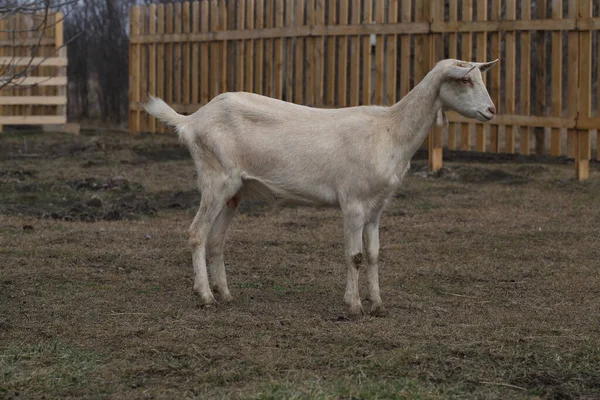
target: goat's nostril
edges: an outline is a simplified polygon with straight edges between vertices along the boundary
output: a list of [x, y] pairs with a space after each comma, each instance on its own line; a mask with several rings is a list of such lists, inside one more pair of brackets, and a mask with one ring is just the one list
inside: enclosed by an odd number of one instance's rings
[[495, 115], [496, 114], [496, 110], [495, 107], [491, 106], [493, 107], [489, 107], [488, 110], [490, 113]]

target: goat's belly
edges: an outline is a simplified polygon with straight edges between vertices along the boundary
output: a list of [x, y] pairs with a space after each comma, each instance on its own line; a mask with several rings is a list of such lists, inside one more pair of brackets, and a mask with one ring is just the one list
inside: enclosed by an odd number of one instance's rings
[[294, 185], [283, 185], [256, 178], [243, 178], [242, 196], [247, 199], [264, 201], [268, 203], [274, 203], [292, 205], [321, 206], [335, 206], [339, 205], [335, 191], [326, 187], [315, 185], [311, 186], [311, 190]]

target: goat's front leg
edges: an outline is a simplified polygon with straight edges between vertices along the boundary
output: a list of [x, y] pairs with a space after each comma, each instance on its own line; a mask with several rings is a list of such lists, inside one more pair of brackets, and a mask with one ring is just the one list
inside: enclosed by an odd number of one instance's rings
[[368, 266], [367, 267], [367, 278], [369, 294], [369, 298], [371, 302], [370, 314], [377, 316], [383, 316], [387, 314], [386, 310], [382, 303], [380, 292], [378, 274], [379, 235], [379, 215], [374, 220], [367, 223], [364, 228], [364, 244]]
[[347, 209], [343, 211], [344, 217], [344, 228], [345, 250], [347, 269], [347, 279], [346, 290], [344, 299], [347, 306], [349, 316], [357, 316], [363, 313], [358, 286], [359, 270], [362, 264], [362, 236], [364, 220], [364, 213], [359, 207]]

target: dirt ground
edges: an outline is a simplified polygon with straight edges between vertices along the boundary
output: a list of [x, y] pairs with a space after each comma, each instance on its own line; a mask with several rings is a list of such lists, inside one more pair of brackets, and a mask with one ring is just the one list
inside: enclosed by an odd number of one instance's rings
[[456, 156], [438, 176], [427, 175], [423, 158], [414, 160], [412, 170], [383, 217], [381, 227], [381, 290], [389, 316], [347, 320], [343, 300], [345, 277], [340, 214], [334, 209], [268, 208], [262, 204], [244, 203], [229, 233], [225, 256], [233, 303], [202, 309], [193, 293], [191, 258], [186, 233], [198, 203], [192, 161], [174, 136], [157, 135], [132, 138], [120, 133], [70, 135], [26, 133], [5, 133], [0, 138], [0, 398], [235, 398], [406, 399], [491, 398], [600, 399], [600, 167], [594, 163], [590, 180], [581, 184], [573, 180], [573, 166], [563, 162], [533, 163], [531, 159], [478, 161]]

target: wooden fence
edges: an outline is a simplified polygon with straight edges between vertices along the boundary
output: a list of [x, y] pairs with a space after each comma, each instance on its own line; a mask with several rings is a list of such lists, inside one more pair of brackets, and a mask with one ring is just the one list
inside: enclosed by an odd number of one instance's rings
[[32, 68], [30, 74], [12, 81], [0, 91], [0, 133], [3, 125], [62, 125], [66, 123], [66, 111], [67, 97], [66, 93], [67, 81], [66, 71], [67, 63], [66, 48], [63, 47], [63, 17], [61, 12], [48, 14], [47, 29], [35, 29], [43, 23], [40, 17], [29, 15], [16, 15], [6, 18], [0, 19], [0, 74], [14, 76], [25, 69]]
[[[442, 166], [442, 148], [484, 152], [563, 155], [575, 158], [577, 178], [588, 178], [592, 146], [592, 134], [600, 125], [598, 111], [600, 94], [598, 61], [600, 18], [592, 0], [538, 0], [534, 9], [531, 1], [468, 0], [432, 1], [424, 0], [205, 0], [197, 2], [133, 7], [131, 11], [130, 64], [130, 133], [166, 130], [144, 112], [140, 104], [148, 93], [162, 97], [180, 113], [192, 113], [219, 93], [227, 91], [249, 91], [297, 103], [320, 107], [341, 107], [368, 104], [392, 105], [417, 84], [438, 60], [445, 58], [482, 61], [499, 58], [501, 62], [484, 76], [499, 114], [491, 123], [478, 123], [455, 114], [449, 114], [450, 126], [444, 130], [434, 129], [428, 140], [430, 165], [435, 171]], [[595, 158], [600, 158], [597, 139]]]

